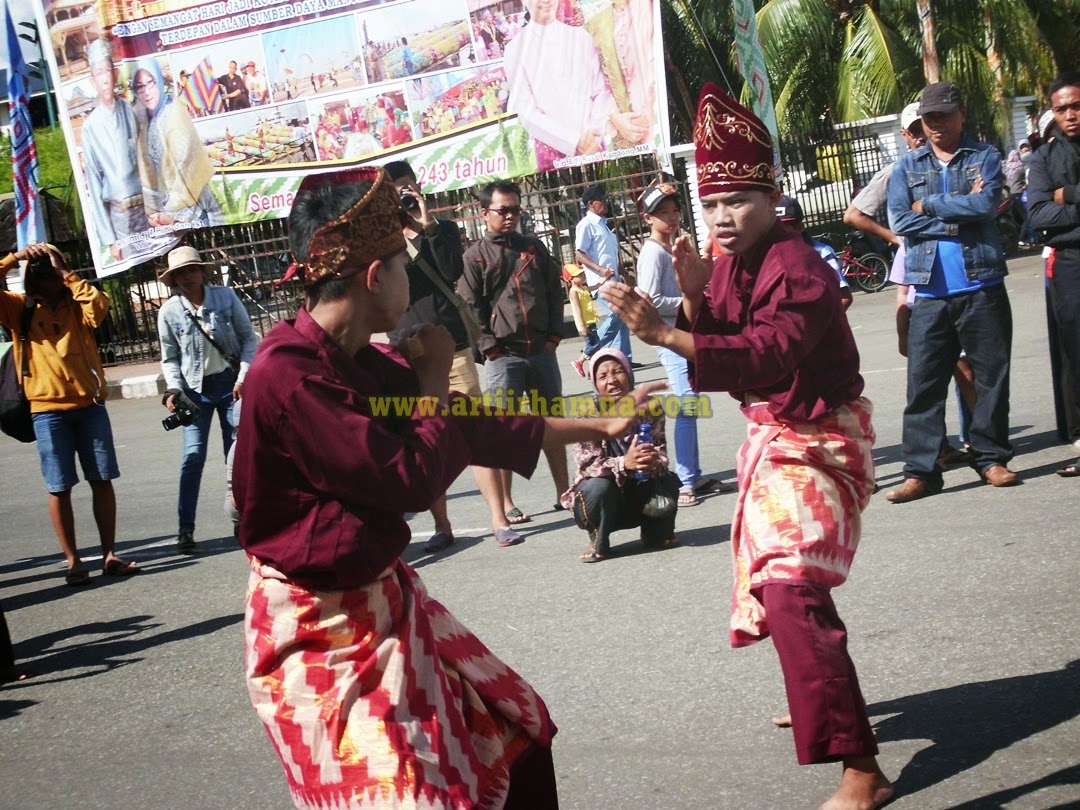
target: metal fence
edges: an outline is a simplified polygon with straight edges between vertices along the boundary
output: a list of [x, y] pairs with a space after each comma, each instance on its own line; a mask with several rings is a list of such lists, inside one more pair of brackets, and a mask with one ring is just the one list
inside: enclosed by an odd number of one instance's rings
[[[524, 229], [542, 239], [560, 264], [574, 261], [574, 230], [583, 213], [579, 200], [588, 184], [603, 183], [610, 201], [609, 222], [619, 237], [621, 268], [628, 278], [633, 281], [638, 252], [649, 230], [635, 202], [645, 188], [662, 177], [660, 165], [652, 154], [610, 163], [560, 170], [520, 179]], [[213, 281], [233, 288], [247, 308], [257, 332], [263, 336], [279, 319], [293, 316], [303, 297], [299, 282], [276, 286], [290, 260], [285, 219], [193, 231], [185, 240], [199, 250], [204, 259], [221, 266]], [[807, 215], [807, 226], [817, 232], [830, 231], [841, 245], [844, 232], [842, 214], [851, 198], [881, 165], [882, 157], [877, 140], [863, 127], [824, 128], [799, 144], [782, 144], [780, 151], [786, 174], [786, 191], [798, 197]], [[103, 361], [107, 366], [160, 359], [156, 313], [170, 292], [155, 280], [166, 262], [164, 256], [117, 276], [96, 281], [111, 297], [110, 315], [97, 334]], [[435, 215], [458, 222], [466, 245], [479, 238], [484, 230], [475, 188], [434, 194], [429, 198]], [[81, 268], [86, 277], [93, 278], [92, 262], [86, 242], [61, 245], [74, 268]], [[685, 195], [689, 192], [682, 162], [675, 165], [675, 180]], [[682, 210], [691, 210], [687, 197]]]

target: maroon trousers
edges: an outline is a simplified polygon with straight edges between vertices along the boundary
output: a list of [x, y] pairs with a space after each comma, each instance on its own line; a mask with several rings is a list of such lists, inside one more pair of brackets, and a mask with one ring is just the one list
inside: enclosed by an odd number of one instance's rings
[[877, 755], [878, 750], [853, 663], [847, 651], [846, 629], [838, 614], [828, 589], [811, 585], [795, 584], [766, 584], [754, 589], [754, 594], [764, 605], [770, 632], [782, 666], [798, 761], [801, 765], [836, 761], [848, 757]]

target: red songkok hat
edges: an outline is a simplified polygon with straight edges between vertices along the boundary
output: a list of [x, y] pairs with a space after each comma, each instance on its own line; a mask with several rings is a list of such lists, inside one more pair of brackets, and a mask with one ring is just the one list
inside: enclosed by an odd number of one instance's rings
[[[374, 261], [386, 258], [406, 250], [406, 242], [402, 227], [414, 221], [402, 206], [398, 192], [385, 170], [375, 167], [358, 168], [306, 176], [297, 191], [297, 199], [324, 186], [371, 182], [372, 186], [365, 195], [343, 214], [319, 227], [310, 240], [306, 256], [290, 265], [280, 284], [300, 274], [305, 287], [310, 287], [327, 276], [335, 275], [343, 278], [365, 269]], [[343, 271], [341, 267], [348, 258], [352, 267]]]
[[708, 83], [701, 92], [694, 129], [699, 191], [701, 197], [714, 194], [749, 190], [769, 192], [776, 189], [773, 165], [773, 144], [768, 130], [755, 115], [714, 84]]

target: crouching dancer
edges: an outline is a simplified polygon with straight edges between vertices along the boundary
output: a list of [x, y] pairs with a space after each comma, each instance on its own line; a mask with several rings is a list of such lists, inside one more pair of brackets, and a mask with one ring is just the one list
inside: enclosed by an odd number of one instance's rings
[[[428, 595], [417, 574], [399, 559], [411, 538], [403, 513], [427, 510], [469, 463], [531, 475], [542, 448], [625, 433], [633, 417], [584, 420], [452, 415], [456, 399], [447, 389], [455, 341], [443, 327], [426, 326], [394, 348], [369, 342], [372, 333], [392, 331], [410, 304], [404, 217], [396, 189], [382, 169], [356, 169], [307, 177], [300, 186], [289, 221], [291, 248], [307, 291], [306, 305], [294, 319], [277, 324], [262, 344], [246, 380], [245, 411], [238, 438], [232, 487], [242, 518], [239, 540], [252, 561], [245, 616], [247, 680], [251, 697], [285, 768], [294, 802], [299, 808], [556, 808], [558, 804], [550, 747], [555, 728], [535, 691]], [[372, 397], [434, 397], [450, 408], [439, 416], [374, 417]], [[643, 404], [648, 388], [634, 392], [634, 405]]]
[[633, 332], [648, 344], [666, 347], [691, 361], [691, 383], [695, 391], [728, 391], [743, 403], [749, 434], [737, 457], [739, 494], [731, 529], [735, 579], [730, 637], [733, 646], [744, 646], [772, 636], [783, 670], [799, 764], [843, 761], [842, 784], [821, 810], [872, 810], [888, 801], [894, 791], [876, 763], [877, 746], [830, 589], [844, 582], [860, 538], [860, 515], [874, 489], [871, 404], [863, 396], [857, 349], [836, 289], [836, 274], [798, 234], [777, 224], [771, 136], [759, 120], [713, 84], [705, 86], [694, 130], [702, 213], [721, 251], [713, 266], [699, 258], [685, 235], [675, 243], [673, 257], [683, 301], [675, 326], [665, 324], [647, 296], [624, 285], [610, 285], [603, 295]]

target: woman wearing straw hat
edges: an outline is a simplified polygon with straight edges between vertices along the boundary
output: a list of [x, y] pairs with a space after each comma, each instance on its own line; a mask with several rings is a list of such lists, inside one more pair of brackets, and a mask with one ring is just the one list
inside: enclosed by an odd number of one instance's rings
[[233, 438], [231, 415], [233, 403], [241, 398], [243, 381], [256, 350], [258, 339], [245, 309], [231, 288], [206, 284], [205, 272], [213, 266], [202, 261], [197, 250], [189, 246], [181, 246], [168, 253], [168, 267], [159, 274], [159, 280], [174, 289], [174, 294], [159, 310], [158, 326], [162, 352], [162, 366], [167, 388], [163, 404], [173, 414], [182, 395], [199, 409], [193, 421], [183, 427], [183, 450], [179, 493], [177, 550], [185, 554], [194, 553], [196, 546], [193, 535], [202, 472], [207, 453], [210, 426], [214, 413], [218, 414], [224, 453], [228, 454]]

